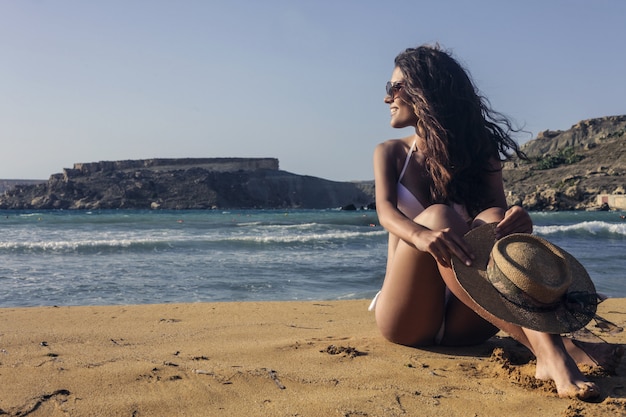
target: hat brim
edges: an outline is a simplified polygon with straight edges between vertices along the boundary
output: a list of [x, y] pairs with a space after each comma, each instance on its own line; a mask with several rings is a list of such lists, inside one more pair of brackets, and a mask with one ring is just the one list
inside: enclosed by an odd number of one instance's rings
[[[490, 282], [487, 277], [487, 265], [489, 261], [491, 251], [496, 241], [495, 236], [496, 223], [481, 225], [467, 233], [464, 238], [473, 251], [475, 258], [469, 267], [456, 257], [452, 258], [452, 266], [460, 285], [474, 302], [494, 316], [505, 321], [533, 330], [557, 334], [572, 332], [584, 327], [596, 313], [595, 299], [593, 306], [589, 305], [584, 313], [573, 311], [566, 307], [565, 303], [549, 311], [535, 311], [513, 303], [503, 297]], [[570, 254], [560, 248], [564, 253], [572, 274], [572, 283], [568, 290], [568, 294], [585, 295], [591, 297], [596, 295], [595, 287], [584, 267]]]

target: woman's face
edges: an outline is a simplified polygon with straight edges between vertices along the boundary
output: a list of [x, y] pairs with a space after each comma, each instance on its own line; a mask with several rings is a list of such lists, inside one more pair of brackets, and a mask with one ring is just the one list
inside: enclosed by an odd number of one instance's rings
[[404, 80], [405, 80], [404, 75], [400, 69], [396, 67], [393, 72], [390, 80], [388, 84], [387, 93], [384, 100], [385, 103], [389, 104], [391, 117], [390, 125], [395, 128], [403, 128], [417, 125], [417, 117], [414, 112], [412, 107], [408, 102], [406, 94], [403, 90]]

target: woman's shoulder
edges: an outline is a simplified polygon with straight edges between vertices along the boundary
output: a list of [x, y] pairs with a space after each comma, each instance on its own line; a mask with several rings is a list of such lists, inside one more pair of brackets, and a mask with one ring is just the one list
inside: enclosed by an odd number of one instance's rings
[[404, 154], [409, 150], [412, 145], [414, 141], [414, 136], [407, 136], [409, 137], [394, 139], [389, 139], [377, 145], [377, 151], [382, 152], [389, 154], [394, 154], [400, 152]]

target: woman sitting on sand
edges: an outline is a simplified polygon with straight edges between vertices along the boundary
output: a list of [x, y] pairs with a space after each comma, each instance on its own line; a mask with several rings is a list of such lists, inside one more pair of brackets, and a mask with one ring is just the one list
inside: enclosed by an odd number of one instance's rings
[[497, 317], [476, 303], [460, 285], [452, 266], [453, 258], [469, 267], [474, 259], [474, 251], [462, 236], [482, 224], [495, 223], [494, 240], [515, 233], [532, 233], [532, 222], [527, 212], [518, 205], [507, 209], [501, 170], [501, 158], [508, 159], [513, 153], [525, 158], [510, 134], [513, 130], [509, 121], [489, 107], [487, 100], [479, 95], [468, 74], [456, 60], [438, 47], [422, 46], [408, 49], [396, 57], [391, 79], [387, 84], [385, 101], [390, 107], [392, 128], [414, 127], [416, 133], [406, 138], [385, 141], [376, 147], [374, 157], [376, 205], [380, 223], [389, 233], [388, 259], [385, 279], [381, 290], [372, 303], [380, 331], [389, 341], [408, 346], [426, 346], [436, 344], [451, 346], [475, 344], [485, 341], [501, 329], [526, 346], [537, 358], [536, 378], [554, 381], [559, 395], [566, 397], [592, 398], [599, 395], [598, 387], [580, 372], [576, 363], [614, 367], [619, 358], [612, 345], [583, 343], [555, 334], [525, 328]]

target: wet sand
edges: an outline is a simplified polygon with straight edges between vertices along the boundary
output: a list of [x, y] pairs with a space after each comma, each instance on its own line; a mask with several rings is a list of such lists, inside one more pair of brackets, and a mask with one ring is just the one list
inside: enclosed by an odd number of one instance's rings
[[[589, 367], [584, 372], [600, 386], [604, 396], [594, 403], [558, 398], [552, 384], [534, 380], [534, 360], [523, 347], [502, 333], [482, 345], [466, 348], [415, 349], [391, 344], [378, 335], [373, 314], [367, 311], [368, 300], [329, 302], [258, 302], [76, 307], [0, 308], [0, 416], [60, 417], [73, 416], [204, 416], [472, 416], [626, 416], [626, 360], [613, 376]], [[600, 305], [600, 315], [626, 328], [626, 299], [610, 299]], [[591, 324], [587, 327], [608, 342], [626, 344], [626, 333], [605, 333]]]

